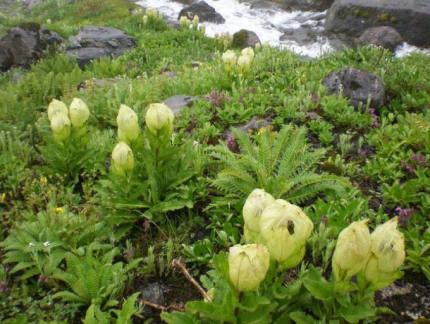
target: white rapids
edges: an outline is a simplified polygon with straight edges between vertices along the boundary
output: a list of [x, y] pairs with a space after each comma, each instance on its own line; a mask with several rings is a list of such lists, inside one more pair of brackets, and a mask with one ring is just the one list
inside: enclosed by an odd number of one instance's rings
[[[251, 8], [250, 4], [241, 2], [237, 0], [204, 0], [226, 19], [224, 24], [202, 23], [205, 27], [207, 36], [212, 37], [227, 33], [232, 34], [241, 29], [251, 30], [257, 34], [262, 42], [274, 46], [288, 49], [300, 55], [310, 57], [318, 57], [324, 54], [336, 51], [326, 36], [318, 35], [313, 42], [308, 42], [301, 44], [294, 40], [288, 39], [288, 36], [280, 38], [286, 30], [299, 29], [305, 25], [315, 31], [320, 33], [323, 29], [325, 12], [297, 11], [285, 11], [276, 7], [268, 8]], [[181, 10], [185, 5], [172, 0], [141, 0], [136, 3], [145, 8], [153, 8], [169, 19], [176, 20]], [[416, 51], [430, 54], [430, 50], [420, 49], [405, 43], [396, 51], [396, 56], [400, 57]]]

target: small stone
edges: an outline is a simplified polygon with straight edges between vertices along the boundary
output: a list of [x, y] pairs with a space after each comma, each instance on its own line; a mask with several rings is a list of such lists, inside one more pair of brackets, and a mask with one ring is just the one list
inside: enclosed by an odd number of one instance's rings
[[177, 115], [186, 107], [191, 107], [196, 99], [196, 97], [185, 95], [175, 95], [165, 100], [164, 103], [165, 104], [172, 110], [175, 115]]

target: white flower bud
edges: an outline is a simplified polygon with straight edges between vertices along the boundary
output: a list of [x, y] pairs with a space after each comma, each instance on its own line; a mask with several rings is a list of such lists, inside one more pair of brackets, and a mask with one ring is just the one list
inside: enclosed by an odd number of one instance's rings
[[[270, 252], [271, 257], [286, 267], [290, 267], [294, 266], [302, 260], [296, 256], [300, 254], [313, 230], [313, 223], [299, 207], [289, 203], [284, 200], [278, 199], [272, 204], [265, 208], [261, 216], [260, 225], [261, 234]], [[295, 264], [290, 260], [295, 259]]]
[[332, 266], [334, 275], [337, 280], [348, 280], [364, 268], [370, 256], [371, 239], [368, 227], [367, 226], [367, 220], [353, 222], [340, 232], [332, 260]]
[[48, 119], [51, 121], [54, 115], [58, 113], [64, 113], [62, 114], [68, 115], [68, 110], [66, 104], [61, 101], [57, 100], [58, 99], [53, 99], [48, 106]]
[[122, 104], [119, 111], [117, 118], [118, 130], [118, 136], [120, 140], [129, 143], [134, 140], [138, 137], [140, 132], [140, 128], [138, 122], [138, 116], [131, 108], [127, 106]]
[[237, 63], [238, 69], [240, 73], [245, 73], [249, 71], [252, 65], [253, 59], [254, 58], [248, 55], [241, 55], [238, 59]]
[[222, 56], [222, 60], [227, 71], [231, 71], [234, 66], [236, 65], [237, 61], [237, 57], [236, 53], [232, 50], [227, 50]]
[[117, 174], [122, 175], [127, 172], [132, 171], [134, 167], [134, 157], [133, 153], [131, 149], [127, 144], [123, 142], [119, 142], [115, 147], [112, 153], [112, 162], [111, 167], [113, 172]]
[[389, 285], [393, 281], [398, 277], [396, 273], [405, 260], [405, 246], [403, 234], [397, 229], [398, 221], [397, 217], [396, 217], [377, 227], [371, 235], [371, 257], [365, 268], [365, 275], [366, 279], [379, 289]]
[[165, 131], [167, 136], [171, 137], [170, 136], [173, 130], [174, 115], [171, 109], [166, 105], [162, 103], [152, 103], [149, 107], [146, 113], [145, 120], [147, 126], [149, 130], [154, 134], [156, 134], [161, 131]]
[[264, 209], [271, 204], [275, 202], [275, 200], [272, 196], [261, 189], [254, 189], [248, 197], [243, 207], [243, 214], [245, 230], [245, 238], [247, 242], [255, 242], [255, 236], [258, 236], [260, 231], [260, 221], [261, 215]]
[[253, 60], [255, 55], [255, 54], [253, 49], [250, 47], [246, 47], [248, 48], [244, 48], [241, 52], [241, 55], [244, 56], [248, 56], [252, 58]]
[[74, 98], [70, 106], [69, 110], [70, 118], [72, 126], [76, 127], [78, 128], [83, 126], [88, 119], [90, 114], [88, 107], [84, 101], [78, 98]]
[[71, 130], [71, 124], [70, 120], [67, 115], [68, 114], [57, 112], [52, 116], [50, 124], [55, 140], [62, 142], [69, 138]]
[[181, 28], [188, 29], [190, 25], [191, 21], [185, 16], [181, 16], [179, 23]]
[[229, 276], [232, 283], [238, 291], [243, 292], [251, 291], [257, 289], [266, 276], [270, 263], [270, 256], [268, 250], [264, 245], [252, 244], [246, 245], [237, 245], [230, 248], [228, 257], [229, 269]]

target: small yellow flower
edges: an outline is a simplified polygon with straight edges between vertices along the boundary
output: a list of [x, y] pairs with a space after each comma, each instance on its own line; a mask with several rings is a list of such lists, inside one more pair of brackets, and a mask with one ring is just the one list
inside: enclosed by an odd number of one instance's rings
[[64, 208], [62, 207], [57, 207], [56, 209], [55, 207], [55, 212], [58, 214], [63, 214], [64, 212]]
[[44, 176], [42, 176], [39, 181], [41, 185], [46, 185], [48, 182], [47, 178]]

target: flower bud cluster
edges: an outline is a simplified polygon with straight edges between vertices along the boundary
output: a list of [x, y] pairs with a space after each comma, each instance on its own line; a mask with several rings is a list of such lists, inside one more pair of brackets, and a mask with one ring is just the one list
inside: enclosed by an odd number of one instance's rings
[[235, 69], [237, 69], [238, 73], [243, 74], [247, 73], [251, 69], [252, 65], [255, 55], [254, 51], [251, 47], [247, 47], [240, 52], [242, 53], [238, 56], [235, 51], [231, 50], [227, 50], [222, 56], [222, 60], [224, 64], [224, 67], [227, 72], [231, 72]]

